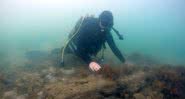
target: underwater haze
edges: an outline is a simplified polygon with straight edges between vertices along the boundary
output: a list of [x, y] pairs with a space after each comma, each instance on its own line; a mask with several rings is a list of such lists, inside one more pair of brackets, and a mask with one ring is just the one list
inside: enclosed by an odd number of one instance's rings
[[131, 53], [135, 52], [144, 54], [149, 55], [165, 63], [172, 64], [185, 64], [185, 10], [185, 0], [0, 0], [0, 61], [3, 62], [4, 61], [10, 63], [20, 63], [24, 62], [24, 53], [28, 51], [37, 50], [50, 51], [55, 48], [59, 48], [63, 46], [65, 41], [67, 40], [68, 34], [74, 26], [76, 22], [80, 17], [88, 14], [92, 14], [97, 17], [101, 12], [105, 10], [109, 10], [113, 12], [114, 18], [114, 26], [118, 31], [124, 35], [124, 41], [118, 39], [114, 32], [112, 32], [116, 43], [120, 49], [122, 53], [126, 56]]
[[[185, 0], [0, 0], [0, 99], [185, 99], [185, 26]], [[104, 54], [105, 61], [99, 62], [101, 52], [94, 59], [97, 60], [101, 67], [98, 71], [91, 70], [91, 65], [86, 64], [77, 56], [65, 53], [64, 58], [64, 65], [59, 64], [61, 55], [59, 54], [60, 50], [56, 48], [62, 48], [68, 39], [68, 35], [75, 25], [80, 16], [93, 15], [97, 18], [103, 10], [110, 10], [114, 16], [114, 27], [124, 36], [124, 40], [119, 40], [119, 37], [112, 31], [111, 31], [116, 44], [120, 51], [122, 52], [126, 59], [126, 63], [121, 63], [111, 51], [108, 46]]]

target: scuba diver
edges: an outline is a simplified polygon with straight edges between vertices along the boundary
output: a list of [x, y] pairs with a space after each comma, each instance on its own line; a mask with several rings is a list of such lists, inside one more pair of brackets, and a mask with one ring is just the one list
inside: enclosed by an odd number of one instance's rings
[[69, 39], [65, 46], [62, 49], [62, 63], [64, 66], [64, 53], [66, 52], [74, 54], [79, 57], [83, 60], [88, 64], [89, 64], [89, 68], [93, 71], [97, 71], [100, 70], [101, 67], [98, 61], [94, 61], [91, 57], [96, 56], [99, 51], [106, 48], [105, 43], [107, 42], [112, 51], [117, 57], [120, 61], [124, 63], [125, 61], [125, 59], [120, 51], [115, 44], [113, 37], [111, 33], [111, 29], [116, 32], [120, 39], [123, 39], [122, 35], [120, 35], [118, 31], [114, 28], [113, 27], [113, 16], [112, 12], [108, 11], [103, 11], [99, 16], [99, 18], [96, 18], [92, 16], [81, 17], [69, 35]]

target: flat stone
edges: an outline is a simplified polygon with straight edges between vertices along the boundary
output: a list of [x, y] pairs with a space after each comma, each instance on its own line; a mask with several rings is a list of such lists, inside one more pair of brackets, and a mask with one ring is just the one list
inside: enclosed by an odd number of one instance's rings
[[145, 99], [145, 96], [144, 95], [140, 93], [135, 93], [137, 94], [134, 94], [135, 99]]

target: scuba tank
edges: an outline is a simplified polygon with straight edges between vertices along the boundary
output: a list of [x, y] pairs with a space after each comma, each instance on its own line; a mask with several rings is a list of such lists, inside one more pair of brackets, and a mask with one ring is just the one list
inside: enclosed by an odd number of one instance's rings
[[76, 35], [76, 33], [77, 35], [79, 31], [84, 20], [84, 17], [81, 17], [78, 21], [74, 28], [72, 30], [70, 34], [69, 33], [69, 38], [67, 42], [66, 42], [64, 47], [60, 49], [62, 49], [62, 56], [61, 59], [62, 57], [60, 65], [62, 65], [63, 67], [64, 63], [64, 59], [65, 49], [66, 49], [68, 45]]

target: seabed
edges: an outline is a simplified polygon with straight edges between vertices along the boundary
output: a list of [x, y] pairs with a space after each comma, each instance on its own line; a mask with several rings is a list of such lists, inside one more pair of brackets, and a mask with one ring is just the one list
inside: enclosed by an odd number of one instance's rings
[[42, 59], [42, 60], [31, 58], [29, 57], [27, 62], [22, 66], [7, 66], [5, 65], [0, 67], [0, 95], [1, 99], [185, 99], [185, 66], [178, 66], [167, 64], [162, 64], [145, 57], [137, 53], [135, 53], [126, 58], [130, 61], [126, 64], [123, 64], [114, 66], [114, 64], [103, 64], [102, 68], [99, 72], [94, 72], [90, 71], [86, 65], [82, 63], [76, 62], [79, 60], [73, 59], [73, 66], [60, 67], [55, 64], [54, 60], [48, 59]]

